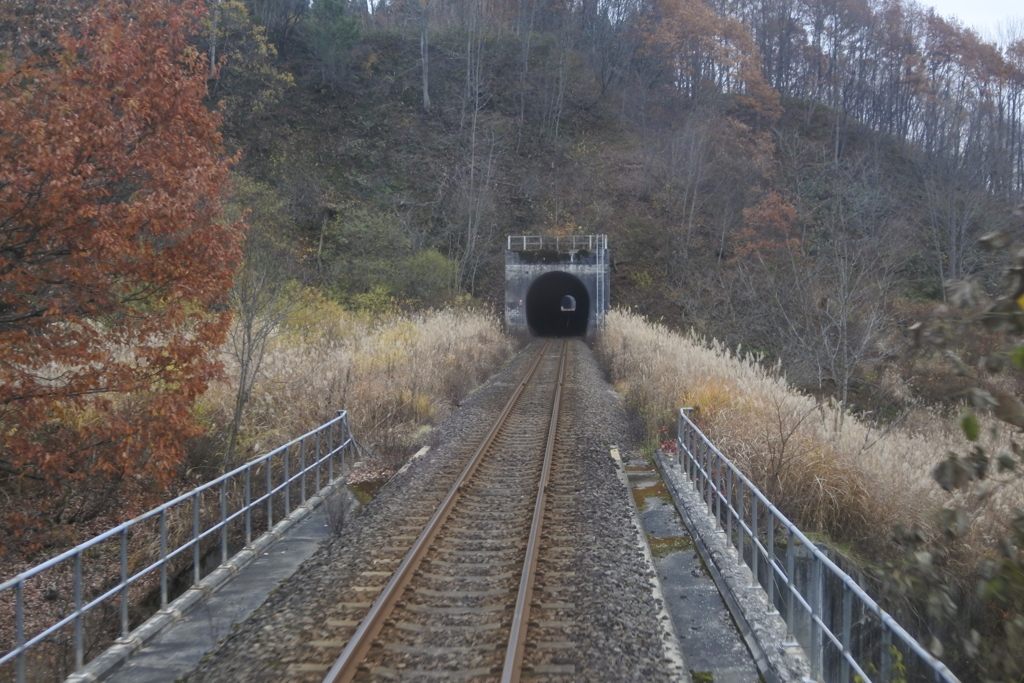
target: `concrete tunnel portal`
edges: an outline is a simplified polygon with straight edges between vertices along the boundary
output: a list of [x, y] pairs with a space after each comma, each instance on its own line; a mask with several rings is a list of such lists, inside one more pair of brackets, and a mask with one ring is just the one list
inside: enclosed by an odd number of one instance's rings
[[[549, 271], [537, 277], [530, 285], [525, 298], [526, 322], [533, 334], [543, 337], [585, 336], [588, 331], [590, 312], [590, 296], [586, 286], [578, 277], [563, 271]], [[563, 310], [563, 299], [570, 295], [575, 301], [575, 310]]]
[[505, 330], [517, 336], [563, 337], [578, 336], [589, 338], [604, 326], [605, 317], [609, 308], [609, 254], [606, 235], [510, 235], [505, 253]]

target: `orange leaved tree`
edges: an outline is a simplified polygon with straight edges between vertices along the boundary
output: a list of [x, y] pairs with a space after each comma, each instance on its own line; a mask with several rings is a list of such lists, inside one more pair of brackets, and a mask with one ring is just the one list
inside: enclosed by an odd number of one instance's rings
[[[98, 0], [85, 3], [75, 20], [44, 35], [31, 36], [31, 25], [0, 46], [0, 465], [8, 487], [27, 481], [44, 482], [49, 492], [103, 488], [67, 485], [86, 480], [166, 483], [181, 460], [184, 438], [197, 432], [191, 413], [193, 402], [219, 370], [214, 351], [224, 340], [228, 321], [224, 303], [238, 261], [242, 224], [222, 221], [220, 197], [226, 185], [230, 160], [224, 157], [216, 115], [205, 108], [207, 66], [188, 41], [204, 11], [201, 0]], [[31, 2], [14, 0], [4, 6], [26, 5], [2, 20], [31, 22]]]

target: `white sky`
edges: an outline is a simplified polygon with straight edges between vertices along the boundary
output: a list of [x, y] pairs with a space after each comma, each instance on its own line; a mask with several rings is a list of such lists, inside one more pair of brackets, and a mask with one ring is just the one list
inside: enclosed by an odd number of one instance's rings
[[922, 5], [935, 7], [937, 13], [945, 17], [954, 16], [958, 18], [966, 25], [976, 29], [985, 39], [996, 40], [999, 36], [997, 29], [998, 25], [1016, 19], [1018, 23], [1024, 24], [1024, 0], [919, 0]]

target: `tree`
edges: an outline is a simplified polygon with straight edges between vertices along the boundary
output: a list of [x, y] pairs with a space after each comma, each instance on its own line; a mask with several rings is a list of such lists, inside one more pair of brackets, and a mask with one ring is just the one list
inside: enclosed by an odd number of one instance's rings
[[210, 3], [210, 16], [200, 35], [200, 45], [210, 56], [211, 75], [209, 97], [231, 128], [236, 131], [259, 125], [261, 117], [283, 98], [285, 91], [295, 83], [290, 73], [278, 71], [274, 65], [278, 54], [274, 45], [267, 40], [265, 27], [255, 24], [242, 0], [218, 0]]
[[297, 259], [282, 242], [290, 227], [282, 201], [276, 197], [271, 189], [256, 182], [237, 177], [233, 183], [234, 193], [231, 210], [240, 213], [249, 210], [247, 217], [249, 228], [243, 249], [243, 263], [235, 278], [229, 301], [234, 316], [229, 336], [228, 351], [238, 365], [238, 376], [232, 420], [228, 432], [228, 444], [223, 461], [223, 469], [227, 471], [233, 467], [245, 407], [257, 382], [268, 345], [300, 302], [302, 295], [301, 284], [295, 276]]
[[431, 4], [429, 0], [420, 0], [420, 12], [421, 16], [420, 27], [420, 42], [421, 64], [422, 88], [422, 101], [424, 111], [430, 112], [431, 106], [429, 88], [429, 17]]
[[694, 101], [698, 100], [705, 90], [739, 93], [741, 102], [749, 106], [754, 113], [773, 123], [781, 113], [778, 95], [765, 80], [761, 71], [761, 56], [748, 28], [736, 19], [717, 15], [714, 10], [698, 0], [654, 0], [642, 18], [640, 28], [644, 36], [644, 44], [640, 50], [654, 79]]
[[[0, 60], [0, 311], [0, 462], [5, 472], [42, 479], [54, 487], [93, 476], [115, 478], [131, 475], [166, 483], [183, 456], [184, 438], [199, 431], [190, 413], [194, 400], [221, 370], [213, 354], [225, 338], [228, 316], [223, 307], [238, 258], [242, 223], [221, 221], [220, 195], [228, 181], [229, 160], [224, 157], [216, 114], [206, 110], [207, 61], [189, 42], [204, 12], [201, 0], [97, 0], [73, 23], [56, 29], [51, 47], [33, 54], [22, 48], [32, 40], [6, 45]], [[14, 2], [8, 21], [31, 21], [31, 14], [15, 14], [31, 3]]]
[[321, 78], [321, 87], [337, 84], [343, 80], [348, 59], [348, 51], [358, 38], [359, 28], [356, 18], [347, 12], [347, 3], [343, 0], [318, 0], [313, 6], [310, 17], [303, 27], [307, 43], [319, 62]]
[[251, 0], [252, 12], [266, 28], [268, 37], [282, 51], [294, 28], [308, 10], [310, 4], [308, 0]]

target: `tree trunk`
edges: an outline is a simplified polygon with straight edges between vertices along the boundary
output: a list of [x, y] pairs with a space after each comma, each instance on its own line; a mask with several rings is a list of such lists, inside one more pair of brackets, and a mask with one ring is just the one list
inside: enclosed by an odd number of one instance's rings
[[429, 51], [428, 34], [429, 4], [429, 0], [423, 0], [421, 9], [422, 17], [421, 21], [420, 44], [421, 55], [422, 83], [423, 109], [429, 113], [431, 106], [429, 91]]
[[218, 13], [219, 0], [216, 0], [213, 4], [210, 11], [211, 17], [210, 47], [209, 50], [209, 74], [208, 79], [211, 80], [215, 79], [217, 75], [217, 69], [216, 71], [217, 61], [216, 49], [217, 43]]

